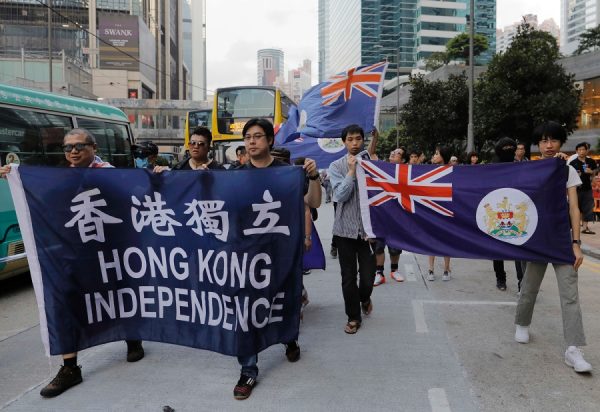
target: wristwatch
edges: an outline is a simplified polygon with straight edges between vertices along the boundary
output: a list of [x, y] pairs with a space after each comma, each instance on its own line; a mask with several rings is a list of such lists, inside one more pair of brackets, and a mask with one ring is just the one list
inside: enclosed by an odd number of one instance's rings
[[311, 180], [315, 180], [319, 179], [320, 176], [319, 173], [316, 173], [315, 175], [307, 177]]
[[581, 240], [573, 240], [572, 243], [575, 244], [581, 245]]

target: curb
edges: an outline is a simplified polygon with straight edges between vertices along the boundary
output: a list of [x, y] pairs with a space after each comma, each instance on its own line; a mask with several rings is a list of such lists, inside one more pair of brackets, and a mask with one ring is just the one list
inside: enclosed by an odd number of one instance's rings
[[587, 248], [582, 247], [582, 252], [583, 254], [600, 260], [600, 250]]

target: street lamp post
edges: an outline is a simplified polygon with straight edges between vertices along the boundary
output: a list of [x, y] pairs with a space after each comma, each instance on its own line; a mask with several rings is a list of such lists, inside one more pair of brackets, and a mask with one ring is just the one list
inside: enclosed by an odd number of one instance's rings
[[400, 124], [399, 107], [400, 97], [399, 99], [400, 73], [400, 50], [398, 47], [396, 57], [396, 98], [397, 96], [396, 103], [396, 150], [399, 146], [399, 130]]
[[48, 43], [49, 65], [49, 91], [52, 92], [53, 90], [53, 76], [52, 45], [52, 4], [51, 0], [47, 0], [48, 17], [47, 19]]
[[475, 24], [474, 13], [474, 0], [470, 0], [470, 23], [469, 46], [469, 69], [470, 71], [468, 93], [469, 91], [468, 100], [468, 119], [467, 142], [467, 153], [474, 151], [473, 119], [473, 102], [474, 80], [474, 28]]

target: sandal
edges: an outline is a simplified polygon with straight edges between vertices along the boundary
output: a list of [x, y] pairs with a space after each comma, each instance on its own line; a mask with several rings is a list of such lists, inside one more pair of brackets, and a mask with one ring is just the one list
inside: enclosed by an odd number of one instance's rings
[[361, 325], [360, 321], [348, 321], [344, 328], [344, 332], [348, 334], [355, 334], [360, 327]]
[[586, 234], [595, 234], [595, 232], [594, 232], [589, 229], [584, 229], [586, 230], [582, 230], [581, 233]]
[[364, 315], [370, 315], [373, 310], [373, 305], [371, 300], [369, 298], [369, 301], [361, 303], [361, 305], [362, 311]]

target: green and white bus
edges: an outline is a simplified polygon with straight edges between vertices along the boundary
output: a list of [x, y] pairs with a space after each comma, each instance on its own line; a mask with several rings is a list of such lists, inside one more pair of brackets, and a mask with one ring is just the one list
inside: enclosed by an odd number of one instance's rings
[[[66, 162], [62, 147], [62, 141], [66, 132], [74, 128], [84, 128], [92, 132], [98, 143], [98, 156], [117, 167], [134, 167], [134, 160], [131, 148], [133, 137], [128, 117], [119, 109], [92, 101], [28, 89], [0, 84], [0, 166], [12, 163], [29, 165], [66, 166]], [[6, 179], [0, 179], [0, 280], [28, 271], [26, 255], [12, 200]]]

